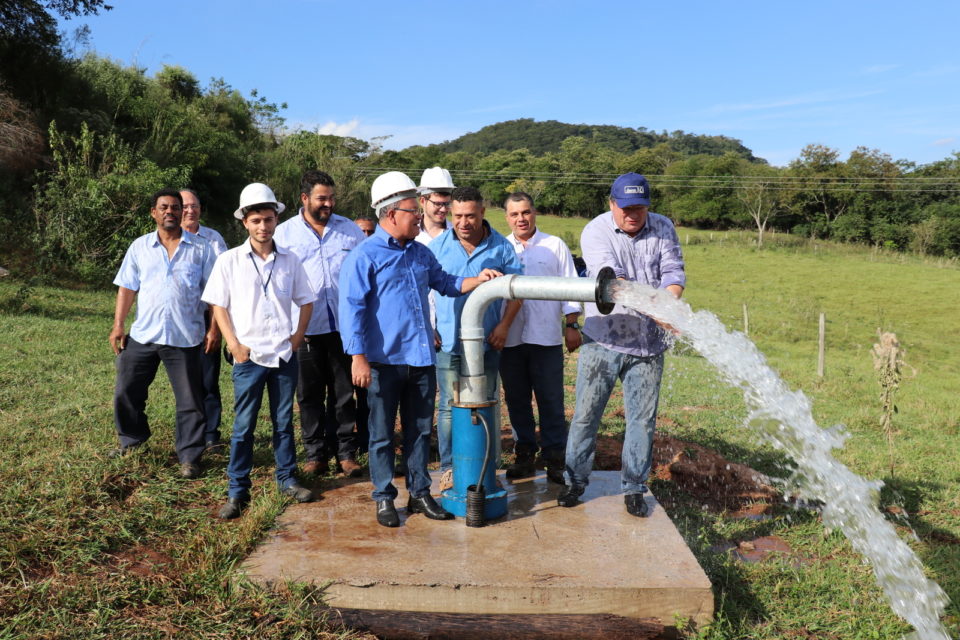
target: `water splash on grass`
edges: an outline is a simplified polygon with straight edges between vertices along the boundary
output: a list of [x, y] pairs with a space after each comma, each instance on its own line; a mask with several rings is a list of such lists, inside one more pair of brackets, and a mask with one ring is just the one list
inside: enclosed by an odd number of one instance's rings
[[714, 314], [706, 311], [695, 312], [685, 303], [667, 292], [636, 283], [617, 281], [610, 285], [612, 298], [620, 304], [635, 309], [675, 328], [681, 337], [717, 368], [727, 382], [742, 390], [748, 412], [747, 423], [763, 440], [792, 459], [795, 465], [787, 481], [788, 490], [802, 499], [823, 502], [822, 517], [825, 525], [842, 531], [855, 549], [870, 561], [876, 578], [894, 612], [915, 628], [914, 637], [924, 640], [950, 640], [940, 618], [948, 601], [946, 594], [936, 583], [926, 577], [921, 562], [877, 508], [881, 483], [869, 481], [855, 474], [830, 453], [843, 445], [846, 435], [842, 428], [822, 429], [813, 420], [810, 400], [801, 391], [791, 391], [767, 363], [764, 356], [748, 338], [741, 333], [728, 331]]

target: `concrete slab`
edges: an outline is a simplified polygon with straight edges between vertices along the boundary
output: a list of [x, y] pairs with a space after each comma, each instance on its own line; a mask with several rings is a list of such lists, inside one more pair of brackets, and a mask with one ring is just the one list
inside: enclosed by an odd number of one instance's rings
[[[354, 482], [326, 491], [321, 502], [291, 506], [279, 519], [277, 530], [257, 548], [241, 567], [251, 580], [267, 585], [287, 581], [327, 584], [327, 603], [338, 608], [473, 614], [612, 614], [629, 618], [656, 618], [669, 625], [677, 615], [703, 624], [712, 618], [714, 608], [711, 584], [663, 509], [648, 495], [654, 511], [649, 518], [638, 519], [625, 513], [618, 472], [594, 471], [581, 505], [567, 509], [555, 505], [559, 486], [547, 482], [543, 475], [514, 482], [499, 476], [509, 495], [509, 514], [480, 528], [467, 528], [462, 519], [434, 522], [421, 515], [405, 516], [406, 493], [402, 490], [396, 503], [403, 523], [395, 530], [377, 525], [368, 482]], [[436, 474], [432, 493], [438, 494]]]

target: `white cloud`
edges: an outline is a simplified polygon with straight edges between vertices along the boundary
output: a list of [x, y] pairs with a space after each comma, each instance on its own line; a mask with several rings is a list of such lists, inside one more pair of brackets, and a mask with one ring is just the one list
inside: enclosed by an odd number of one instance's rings
[[935, 140], [930, 144], [933, 146], [944, 146], [951, 145], [956, 142], [957, 138], [953, 137], [946, 137]]
[[359, 118], [354, 118], [348, 122], [339, 124], [334, 121], [328, 121], [323, 125], [316, 128], [316, 132], [321, 135], [331, 135], [343, 137], [353, 135], [354, 130], [356, 130], [360, 123]]

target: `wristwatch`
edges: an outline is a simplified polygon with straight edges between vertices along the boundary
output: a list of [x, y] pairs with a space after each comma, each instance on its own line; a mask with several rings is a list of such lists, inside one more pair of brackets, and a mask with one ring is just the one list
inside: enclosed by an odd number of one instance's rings
[[566, 323], [565, 327], [574, 329], [580, 331], [581, 327], [578, 322], [574, 321], [575, 322]]

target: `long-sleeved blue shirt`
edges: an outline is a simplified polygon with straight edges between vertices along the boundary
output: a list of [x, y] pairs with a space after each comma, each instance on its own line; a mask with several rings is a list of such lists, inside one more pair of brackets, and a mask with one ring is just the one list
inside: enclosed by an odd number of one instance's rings
[[364, 354], [371, 363], [417, 366], [430, 366], [436, 363], [433, 332], [428, 315], [427, 291], [431, 287], [445, 296], [460, 296], [464, 278], [447, 274], [428, 248], [413, 239], [402, 245], [379, 226], [374, 234], [351, 251], [341, 267], [339, 298], [340, 333], [347, 355]]
[[[686, 286], [683, 258], [678, 237], [671, 221], [664, 216], [649, 211], [644, 227], [633, 237], [620, 230], [615, 221], [612, 212], [607, 211], [588, 223], [583, 229], [580, 244], [590, 277], [596, 277], [601, 268], [608, 266], [614, 269], [616, 277], [643, 283], [655, 288], [666, 288], [671, 285]], [[620, 352], [643, 357], [658, 355], [666, 350], [668, 345], [665, 332], [652, 319], [617, 303], [610, 315], [601, 314], [593, 302], [585, 304], [585, 318], [583, 333], [606, 348]]]
[[[477, 276], [483, 269], [490, 268], [505, 274], [523, 274], [523, 267], [513, 247], [505, 237], [492, 228], [484, 221], [487, 235], [471, 254], [467, 254], [452, 227], [438, 236], [429, 244], [429, 250], [433, 252], [443, 269], [448, 272], [467, 277]], [[449, 353], [461, 354], [460, 323], [462, 311], [467, 299], [436, 298], [437, 330], [442, 340], [442, 350]], [[502, 304], [491, 304], [484, 313], [483, 324], [485, 335], [489, 335], [500, 321], [502, 313]], [[488, 343], [484, 341], [485, 349], [491, 348]]]

